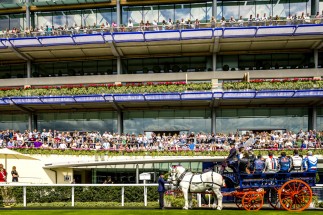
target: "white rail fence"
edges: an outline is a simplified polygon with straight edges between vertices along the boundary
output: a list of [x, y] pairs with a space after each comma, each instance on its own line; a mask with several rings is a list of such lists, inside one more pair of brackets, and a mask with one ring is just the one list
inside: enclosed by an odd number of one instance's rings
[[125, 194], [125, 187], [143, 187], [144, 193], [143, 191], [144, 201], [144, 206], [147, 206], [148, 201], [147, 200], [148, 193], [147, 192], [147, 187], [158, 187], [158, 184], [32, 184], [12, 183], [0, 183], [0, 187], [22, 187], [23, 189], [23, 206], [27, 208], [27, 187], [71, 187], [71, 207], [75, 207], [75, 187], [120, 187], [121, 189], [121, 204], [122, 208], [124, 206]]
[[[147, 199], [148, 195], [147, 191], [147, 187], [158, 187], [158, 184], [33, 184], [11, 183], [0, 183], [0, 187], [22, 187], [23, 189], [23, 206], [27, 208], [27, 187], [70, 187], [71, 189], [71, 207], [75, 207], [75, 187], [120, 187], [121, 189], [121, 206], [124, 207], [125, 205], [125, 187], [143, 187], [144, 205], [146, 207], [148, 202]], [[322, 200], [323, 194], [323, 184], [317, 184], [316, 187], [313, 187], [314, 192], [316, 191], [320, 200]], [[199, 192], [197, 195], [197, 199], [198, 207], [202, 206], [201, 198], [201, 194]], [[210, 207], [210, 203], [209, 201], [209, 205]]]

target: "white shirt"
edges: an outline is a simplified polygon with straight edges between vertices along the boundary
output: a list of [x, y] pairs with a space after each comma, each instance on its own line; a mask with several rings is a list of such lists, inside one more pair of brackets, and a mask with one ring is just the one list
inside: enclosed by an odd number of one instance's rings
[[275, 172], [277, 171], [278, 163], [277, 164], [277, 159], [273, 157], [272, 158], [268, 157], [265, 161], [265, 171], [268, 172]]

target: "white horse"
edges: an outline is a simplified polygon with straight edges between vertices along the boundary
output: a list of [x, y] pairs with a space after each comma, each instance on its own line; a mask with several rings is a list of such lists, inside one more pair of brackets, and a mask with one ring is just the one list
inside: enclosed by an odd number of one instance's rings
[[187, 172], [183, 166], [178, 165], [171, 167], [171, 175], [170, 181], [175, 185], [179, 187], [183, 193], [185, 201], [185, 205], [184, 205], [183, 209], [187, 209], [192, 208], [192, 192], [197, 193], [204, 192], [211, 189], [217, 197], [218, 204], [217, 206], [214, 201], [212, 208], [217, 208], [217, 210], [222, 210], [222, 195], [220, 189], [223, 186], [225, 186], [225, 182], [222, 176], [215, 172], [211, 171], [200, 174], [194, 174], [191, 172]]

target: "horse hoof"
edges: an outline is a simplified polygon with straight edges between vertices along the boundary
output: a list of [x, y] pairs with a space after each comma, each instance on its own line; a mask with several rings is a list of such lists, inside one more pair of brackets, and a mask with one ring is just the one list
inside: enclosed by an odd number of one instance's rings
[[187, 207], [183, 207], [184, 210], [188, 210], [188, 208]]
[[217, 210], [222, 210], [222, 207], [217, 207]]

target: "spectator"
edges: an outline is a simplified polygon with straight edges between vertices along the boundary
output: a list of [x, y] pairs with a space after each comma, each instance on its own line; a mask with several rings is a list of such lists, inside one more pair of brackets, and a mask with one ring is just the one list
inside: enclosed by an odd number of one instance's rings
[[159, 209], [164, 209], [164, 193], [166, 192], [165, 185], [166, 181], [164, 180], [164, 176], [165, 175], [161, 174], [158, 180], [158, 185], [159, 201]]
[[13, 166], [12, 169], [11, 173], [12, 177], [12, 182], [18, 182], [19, 175], [16, 169], [16, 166]]
[[7, 173], [3, 166], [4, 165], [0, 163], [0, 184], [2, 182], [6, 182], [7, 180]]

